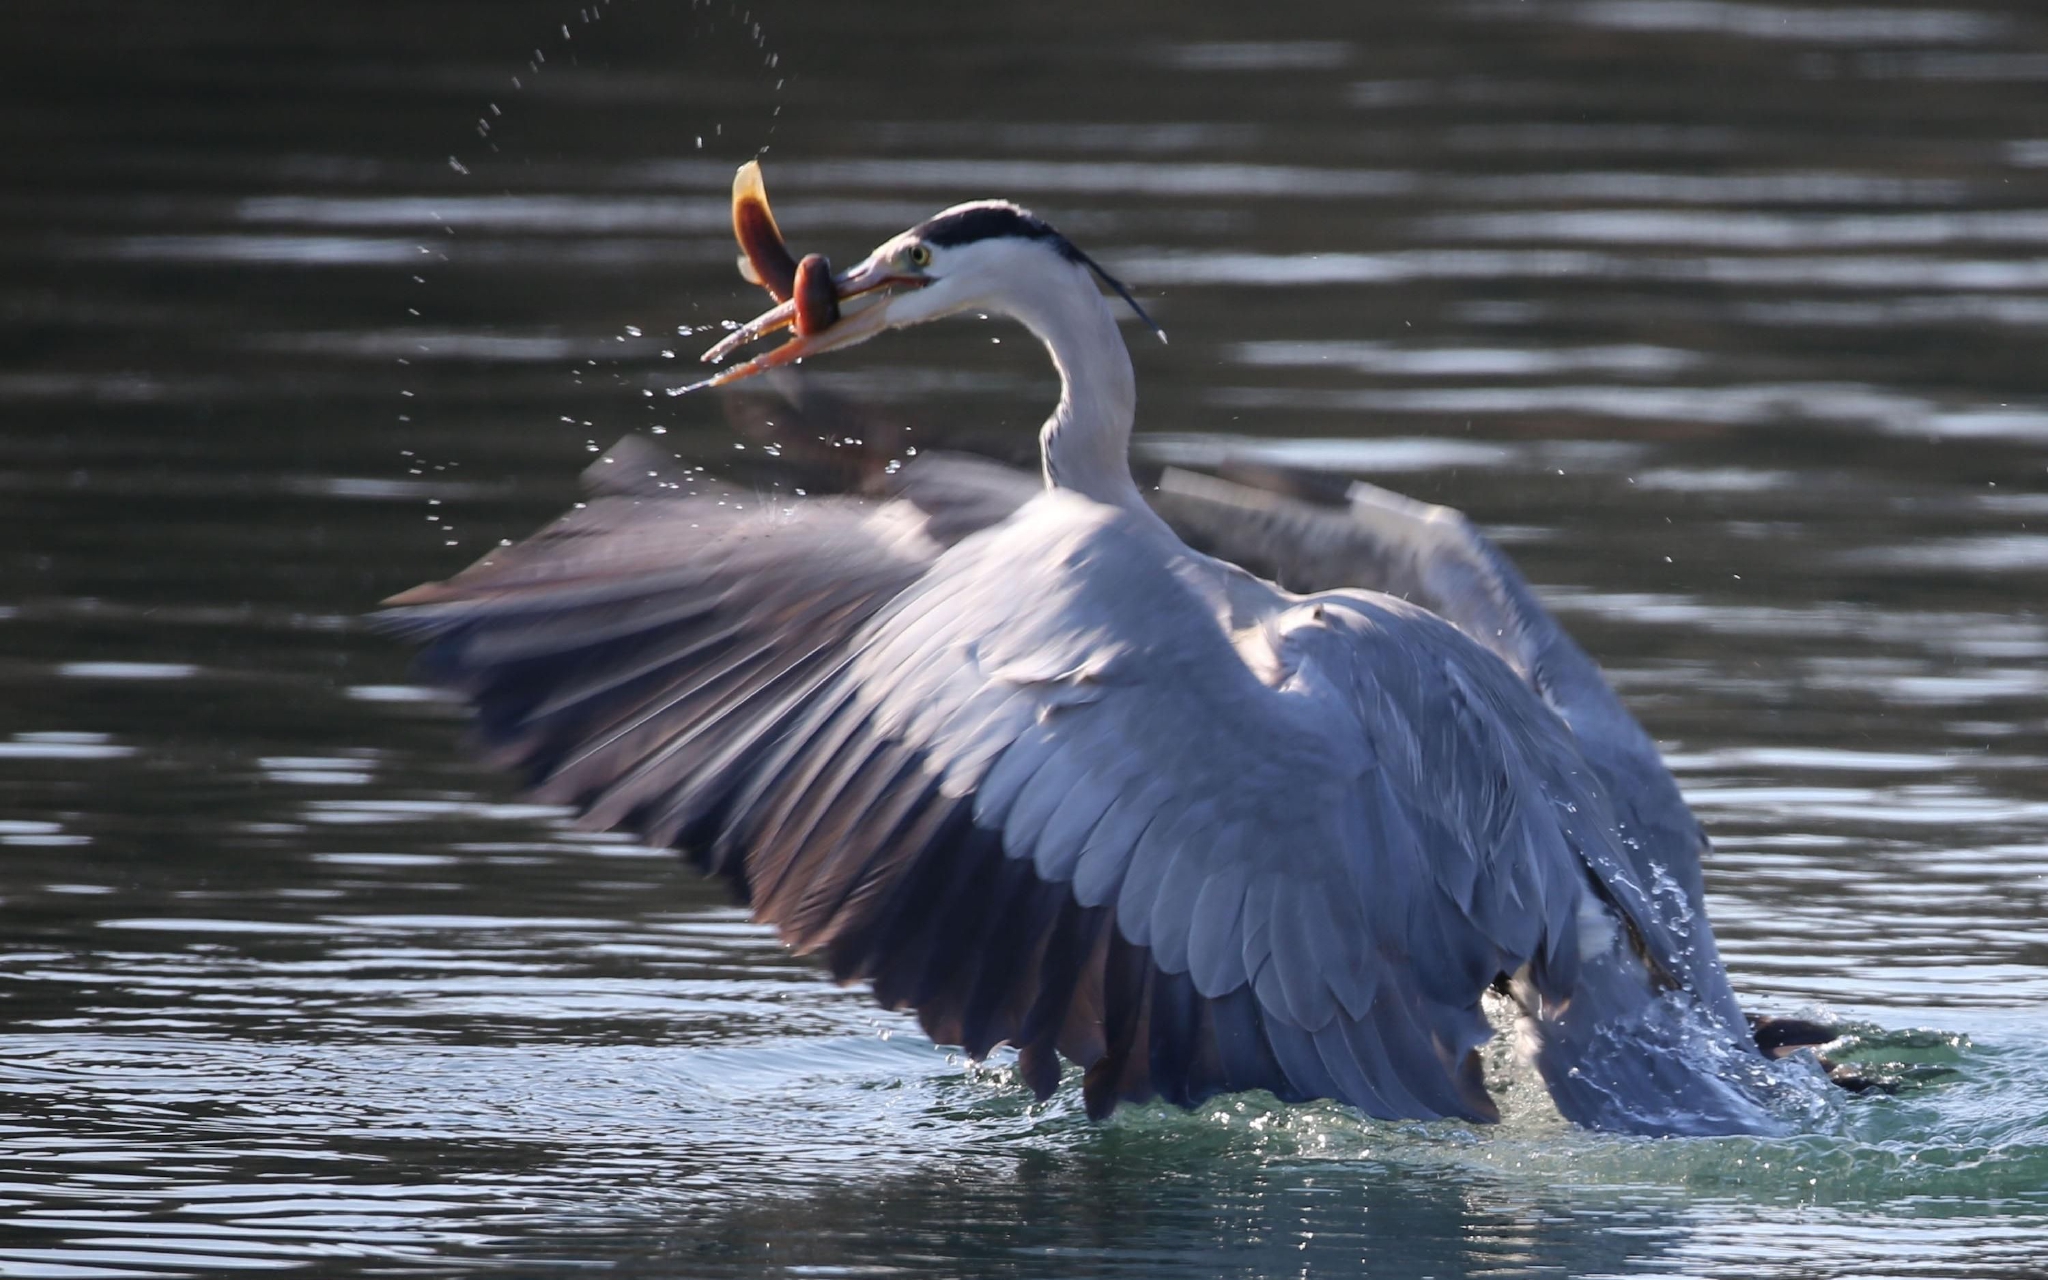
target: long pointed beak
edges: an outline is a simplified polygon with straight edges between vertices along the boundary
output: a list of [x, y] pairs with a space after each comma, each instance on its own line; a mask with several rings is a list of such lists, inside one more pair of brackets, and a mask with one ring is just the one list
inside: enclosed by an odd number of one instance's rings
[[[921, 287], [927, 280], [899, 274], [870, 259], [834, 279], [842, 318], [830, 327], [811, 336], [794, 335], [781, 346], [696, 383], [670, 390], [670, 395], [681, 395], [734, 382], [805, 358], [865, 341], [889, 328], [889, 303], [899, 289]], [[713, 364], [746, 344], [795, 324], [796, 301], [784, 301], [727, 335], [700, 358]]]

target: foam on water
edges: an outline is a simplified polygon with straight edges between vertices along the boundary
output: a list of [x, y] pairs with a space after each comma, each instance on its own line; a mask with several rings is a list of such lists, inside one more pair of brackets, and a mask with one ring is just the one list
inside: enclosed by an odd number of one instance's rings
[[[793, 1275], [2035, 1277], [2048, 1253], [2048, 621], [2044, 619], [2048, 142], [2024, 108], [2048, 64], [2048, 30], [2021, 0], [1939, 6], [1725, 2], [1233, 5], [964, 7], [877, 23], [865, 6], [464, 1], [407, 15], [330, 5], [315, 28], [247, 6], [127, 6], [120, 40], [58, 3], [9, 10], [21, 72], [0, 79], [0, 325], [14, 341], [1, 389], [0, 629], [0, 1276], [588, 1270], [691, 1276]], [[1830, 1056], [1899, 1093], [1815, 1092], [1811, 1068], [1780, 1068], [1802, 1130], [1791, 1139], [1642, 1140], [1571, 1129], [1501, 1044], [1489, 1051], [1503, 1125], [1393, 1124], [1251, 1096], [1086, 1122], [1072, 1087], [1037, 1104], [1005, 1059], [970, 1068], [793, 957], [666, 852], [583, 831], [462, 758], [459, 714], [357, 620], [378, 601], [555, 517], [593, 453], [634, 427], [737, 494], [835, 493], [934, 447], [1028, 460], [1055, 381], [1015, 329], [962, 321], [800, 370], [798, 400], [666, 396], [699, 337], [759, 302], [734, 274], [724, 201], [735, 163], [764, 147], [791, 241], [846, 262], [945, 202], [999, 194], [1030, 204], [1132, 285], [1174, 344], [1137, 344], [1140, 468], [1207, 467], [1337, 499], [1358, 478], [1463, 509], [1500, 540], [1658, 738], [1711, 836], [1707, 905], [1744, 1004], [1848, 1025]]]

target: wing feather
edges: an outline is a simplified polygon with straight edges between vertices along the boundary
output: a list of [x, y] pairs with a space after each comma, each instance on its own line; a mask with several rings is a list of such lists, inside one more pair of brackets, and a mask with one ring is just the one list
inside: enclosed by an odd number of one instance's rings
[[447, 583], [403, 596], [392, 624], [430, 641], [428, 668], [478, 701], [480, 730], [546, 793], [586, 807], [590, 820], [676, 843], [733, 881], [795, 948], [822, 951], [836, 977], [868, 982], [884, 1006], [914, 1008], [931, 1036], [980, 1055], [1009, 1042], [1032, 1089], [1049, 1093], [1062, 1055], [1082, 1065], [1089, 1114], [1157, 1096], [1187, 1106], [1225, 1089], [1268, 1088], [1281, 1098], [1334, 1097], [1383, 1116], [1492, 1116], [1471, 1050], [1488, 1032], [1477, 1002], [1487, 983], [1540, 957], [1563, 961], [1588, 863], [1618, 860], [1611, 839], [1552, 802], [1587, 793], [1567, 729], [1532, 699], [1514, 671], [1436, 618], [1382, 597], [1337, 592], [1306, 609], [1275, 593], [1264, 631], [1279, 676], [1257, 674], [1220, 624], [1217, 604], [1150, 526], [1126, 513], [1053, 492], [941, 545], [906, 504], [815, 503], [751, 522], [698, 503], [619, 496]]
[[1252, 869], [1247, 863], [1226, 863], [1204, 877], [1189, 915], [1187, 948], [1188, 970], [1197, 989], [1206, 996], [1219, 996], [1240, 986], [1245, 979], [1243, 918], [1246, 910]]
[[1076, 777], [1056, 808], [1035, 831], [1019, 823], [1013, 836], [1010, 826], [1006, 830], [1006, 846], [1021, 857], [1027, 848], [1041, 878], [1062, 883], [1072, 879], [1075, 865], [1087, 842], [1131, 784], [1129, 775], [1115, 768], [1098, 771], [1086, 771]]
[[[1360, 586], [1415, 602], [1439, 616], [1498, 657], [1571, 728], [1579, 755], [1597, 785], [1592, 789], [1612, 802], [1609, 828], [1625, 837], [1610, 851], [1594, 850], [1589, 858], [1606, 892], [1628, 911], [1652, 960], [1670, 979], [1696, 994], [1725, 1026], [1743, 1023], [1705, 916], [1702, 862], [1708, 843], [1651, 740], [1611, 689], [1597, 665], [1545, 609], [1512, 561], [1460, 513], [1358, 482], [1351, 487], [1347, 507], [1332, 509], [1170, 467], [1162, 476], [1154, 505], [1193, 544], [1304, 592]], [[1634, 890], [1661, 878], [1677, 890], [1654, 898]]]

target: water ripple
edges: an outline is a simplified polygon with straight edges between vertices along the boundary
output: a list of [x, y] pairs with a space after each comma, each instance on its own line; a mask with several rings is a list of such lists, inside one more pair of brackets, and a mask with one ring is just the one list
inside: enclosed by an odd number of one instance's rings
[[[747, 19], [716, 5], [576, 5], [524, 32], [367, 7], [220, 23], [128, 5], [116, 39], [66, 6], [24, 0], [10, 32], [38, 65], [0, 100], [2, 148], [0, 324], [15, 336], [0, 396], [23, 429], [0, 433], [0, 908], [0, 1275], [541, 1273], [598, 1266], [647, 1275], [1665, 1275], [1749, 1277], [2028, 1275], [2047, 1229], [2048, 624], [2037, 599], [2048, 527], [2048, 402], [2038, 349], [2048, 307], [2048, 141], [2030, 107], [2048, 62], [2048, 29], [2027, 5], [1658, 0], [1373, 5], [1370, 26], [1217, 4], [1142, 15], [955, 7], [935, 26], [801, 0]], [[735, 161], [765, 146], [784, 227], [841, 258], [957, 199], [1027, 200], [1158, 308], [1174, 344], [1136, 346], [1145, 463], [1229, 469], [1337, 503], [1353, 474], [1468, 511], [1516, 560], [1660, 742], [1712, 839], [1705, 885], [1741, 1002], [1840, 1025], [1829, 1054], [1901, 1092], [1824, 1098], [1794, 1138], [1647, 1142], [1571, 1129], [1501, 1038], [1484, 1059], [1502, 1125], [1392, 1124], [1254, 1095], [1086, 1121], [1075, 1083], [1039, 1104], [1005, 1055], [972, 1067], [780, 945], [673, 853], [586, 832], [461, 755], [463, 716], [359, 620], [377, 601], [553, 518], [594, 447], [638, 427], [738, 495], [871, 484], [910, 449], [966, 448], [1025, 463], [1056, 384], [1006, 326], [940, 326], [795, 372], [800, 403], [668, 397], [695, 332], [756, 305], [734, 273], [726, 200]]]

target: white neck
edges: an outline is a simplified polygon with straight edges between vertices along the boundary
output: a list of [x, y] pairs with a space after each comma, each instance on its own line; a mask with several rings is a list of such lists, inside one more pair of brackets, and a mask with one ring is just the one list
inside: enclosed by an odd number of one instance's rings
[[1041, 268], [1005, 290], [1002, 309], [1025, 325], [1046, 347], [1063, 381], [1060, 401], [1041, 431], [1042, 460], [1047, 486], [1076, 492], [1098, 501], [1150, 515], [1129, 472], [1128, 451], [1135, 408], [1135, 383], [1131, 361], [1108, 304], [1085, 267], [1061, 261], [1050, 270]]

